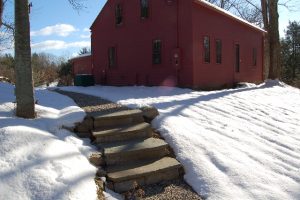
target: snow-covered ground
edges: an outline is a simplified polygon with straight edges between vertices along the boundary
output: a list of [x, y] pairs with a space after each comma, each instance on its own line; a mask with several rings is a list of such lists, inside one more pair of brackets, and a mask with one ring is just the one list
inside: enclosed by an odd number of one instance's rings
[[94, 180], [96, 168], [89, 164], [87, 157], [93, 151], [92, 147], [88, 146], [88, 141], [83, 141], [77, 138], [65, 129], [61, 129], [62, 125], [71, 125], [75, 122], [81, 121], [85, 114], [71, 99], [53, 92], [42, 89], [36, 90], [36, 98], [38, 101], [36, 108], [38, 118], [34, 120], [21, 119], [14, 116], [14, 88], [11, 84], [0, 83], [0, 200], [60, 200], [74, 199], [79, 200], [96, 199], [96, 187]]
[[300, 90], [288, 86], [276, 81], [269, 81], [259, 86], [249, 84], [244, 88], [207, 92], [201, 92], [185, 89], [162, 87], [112, 87], [98, 86], [85, 88], [79, 87], [72, 87], [62, 88], [66, 90], [84, 93], [102, 97], [132, 107], [138, 107], [146, 105], [152, 105], [158, 108], [161, 115], [153, 121], [153, 126], [158, 129], [174, 149], [178, 160], [183, 164], [186, 172], [185, 179], [198, 193], [209, 199], [237, 199], [241, 200], [256, 199], [279, 199], [300, 200]]

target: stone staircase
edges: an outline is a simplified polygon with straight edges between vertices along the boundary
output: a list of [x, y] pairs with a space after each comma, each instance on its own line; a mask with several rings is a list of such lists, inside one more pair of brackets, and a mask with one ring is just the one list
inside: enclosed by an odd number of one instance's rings
[[83, 123], [78, 126], [81, 130], [89, 131], [94, 145], [96, 145], [103, 156], [97, 159], [101, 159], [101, 163], [106, 172], [108, 187], [116, 192], [120, 193], [128, 191], [135, 188], [137, 185], [142, 186], [179, 178], [182, 174], [183, 170], [179, 162], [171, 156], [171, 151], [169, 146], [164, 140], [153, 137], [153, 132], [150, 124], [145, 122], [144, 118], [149, 122], [149, 118], [140, 110], [124, 110], [105, 114], [97, 113], [90, 113], [88, 118]]

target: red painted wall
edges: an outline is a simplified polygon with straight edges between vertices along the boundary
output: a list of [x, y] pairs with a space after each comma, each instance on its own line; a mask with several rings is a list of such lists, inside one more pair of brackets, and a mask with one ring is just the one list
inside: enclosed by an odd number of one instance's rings
[[81, 74], [93, 74], [92, 69], [92, 61], [91, 56], [86, 56], [84, 57], [80, 57], [72, 59], [71, 61], [73, 65], [73, 71], [74, 75]]
[[[149, 1], [150, 5], [150, 14], [148, 19], [141, 19], [140, 14], [140, 0], [108, 0], [101, 12], [91, 27], [92, 37], [92, 53], [93, 73], [97, 83], [112, 85], [161, 85], [191, 87], [221, 86], [227, 84], [231, 86], [233, 82], [240, 81], [257, 81], [262, 79], [262, 32], [257, 31], [195, 3], [194, 0], [155, 0]], [[223, 62], [220, 66], [214, 63], [208, 64], [203, 64], [203, 36], [208, 34], [211, 38], [211, 42], [216, 38], [222, 39], [223, 47]], [[162, 42], [162, 63], [158, 65], [152, 65], [152, 41], [159, 38]], [[240, 42], [241, 48], [241, 73], [235, 74], [233, 65], [234, 55], [232, 54], [234, 41]], [[108, 48], [114, 46], [117, 50], [117, 66], [114, 68], [108, 68]], [[119, 2], [122, 6], [123, 20], [122, 25], [115, 25], [115, 7]], [[249, 65], [249, 57], [252, 62], [251, 47], [257, 47], [258, 64], [255, 68]], [[211, 61], [214, 62], [214, 44], [211, 43]], [[175, 65], [174, 54], [179, 54], [178, 65]]]
[[[262, 57], [263, 53], [263, 34], [262, 32], [237, 21], [197, 3], [193, 3], [193, 21], [194, 67], [193, 80], [194, 78], [194, 87], [206, 88], [204, 87], [212, 88], [226, 86], [231, 86], [237, 82], [253, 82], [262, 81], [263, 59]], [[204, 51], [203, 42], [205, 36], [210, 36], [210, 49], [211, 47], [210, 63], [204, 63]], [[217, 65], [216, 61], [216, 40], [222, 40], [222, 63]], [[240, 44], [240, 73], [235, 72], [235, 44]], [[253, 48], [257, 48], [257, 62], [256, 66], [253, 65]]]
[[[192, 45], [191, 18], [191, 12], [188, 12], [191, 8], [188, 1], [179, 1], [181, 5], [180, 12], [184, 16], [180, 22], [184, 24], [179, 32], [180, 36], [184, 39], [178, 41], [177, 38], [177, 1], [157, 0], [150, 1], [150, 15], [148, 19], [141, 19], [140, 14], [140, 0], [123, 1], [125, 0], [109, 0], [92, 26], [92, 46], [93, 62], [95, 69], [95, 74], [97, 83], [101, 83], [105, 82], [110, 85], [166, 85], [173, 86], [177, 85], [178, 77], [181, 85], [191, 85], [193, 80], [185, 77], [191, 77], [192, 73], [192, 58], [186, 54], [192, 53], [191, 43]], [[158, 65], [152, 65], [152, 41], [159, 38], [162, 42], [162, 63]], [[115, 45], [117, 49], [117, 67], [113, 69], [108, 67], [108, 48]], [[180, 59], [182, 68], [179, 77], [177, 68], [173, 63], [173, 52], [177, 49], [179, 41], [183, 58]], [[115, 4], [121, 3], [123, 11], [123, 24], [119, 26], [115, 26]]]
[[194, 66], [193, 59], [193, 45], [192, 18], [192, 1], [186, 0], [178, 0], [178, 35], [178, 41], [181, 54], [181, 64], [178, 71], [178, 85], [182, 87], [192, 87], [193, 85], [193, 64]]

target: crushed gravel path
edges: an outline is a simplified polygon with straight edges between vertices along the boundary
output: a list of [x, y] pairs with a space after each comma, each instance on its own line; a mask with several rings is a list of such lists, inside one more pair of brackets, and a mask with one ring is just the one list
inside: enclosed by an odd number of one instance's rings
[[[143, 191], [143, 198], [133, 198], [132, 200], [136, 199], [155, 200], [203, 200], [198, 194], [194, 192], [192, 188], [181, 178], [181, 179], [170, 181], [163, 182], [156, 184], [141, 187], [140, 189]], [[76, 104], [84, 110], [87, 114], [97, 112], [103, 113], [107, 113], [124, 110], [128, 110], [129, 108], [119, 104], [94, 96], [77, 93], [64, 91], [60, 90], [55, 90], [55, 92], [65, 95], [73, 99]]]
[[201, 200], [201, 197], [196, 194], [193, 190], [183, 179], [178, 179], [180, 180], [175, 180], [156, 184], [143, 187], [142, 186], [143, 191], [144, 189], [145, 195], [143, 199], [148, 200], [196, 200]]
[[102, 114], [118, 111], [125, 110], [129, 110], [129, 108], [119, 104], [103, 99], [99, 97], [83, 94], [59, 90], [54, 91], [69, 97], [74, 100], [75, 103], [84, 110], [87, 114], [96, 112], [99, 113], [104, 113]]

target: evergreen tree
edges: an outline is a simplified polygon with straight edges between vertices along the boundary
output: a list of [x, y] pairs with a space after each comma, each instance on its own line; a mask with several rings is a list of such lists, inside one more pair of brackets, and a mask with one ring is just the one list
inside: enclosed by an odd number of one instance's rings
[[85, 47], [81, 49], [80, 50], [78, 54], [80, 55], [83, 55], [91, 52], [91, 50]]
[[289, 22], [289, 24], [285, 33], [285, 38], [281, 40], [283, 66], [282, 75], [283, 80], [291, 84], [293, 84], [295, 80], [300, 80], [300, 23], [295, 21], [293, 22]]

